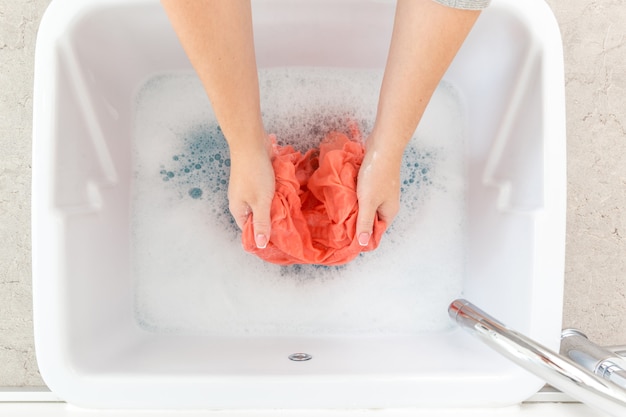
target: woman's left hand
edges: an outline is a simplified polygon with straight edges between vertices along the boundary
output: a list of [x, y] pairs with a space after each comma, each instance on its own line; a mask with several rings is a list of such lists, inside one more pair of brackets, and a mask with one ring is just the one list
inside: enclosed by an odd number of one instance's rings
[[373, 229], [374, 220], [376, 215], [389, 226], [399, 211], [400, 185], [400, 172], [402, 155], [380, 146], [381, 141], [371, 135], [367, 142], [366, 153], [359, 171], [357, 183], [357, 195], [359, 207], [356, 230], [356, 236], [361, 246], [367, 246]]

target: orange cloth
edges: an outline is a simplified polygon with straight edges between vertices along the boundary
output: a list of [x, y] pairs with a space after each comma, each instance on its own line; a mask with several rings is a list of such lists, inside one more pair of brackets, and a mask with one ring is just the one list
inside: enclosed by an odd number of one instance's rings
[[356, 236], [356, 226], [358, 207], [356, 188], [358, 172], [364, 156], [364, 150], [357, 125], [353, 122], [349, 128], [352, 140], [342, 133], [330, 132], [321, 143], [320, 148], [311, 149], [303, 155], [291, 147], [274, 145], [275, 194], [271, 205], [271, 235], [266, 248], [258, 249], [255, 243], [252, 216], [248, 218], [243, 230], [242, 239], [244, 249], [269, 262], [282, 265], [299, 264], [338, 265], [351, 261], [362, 251], [370, 251], [377, 247], [387, 225], [376, 217], [368, 246], [360, 246]]

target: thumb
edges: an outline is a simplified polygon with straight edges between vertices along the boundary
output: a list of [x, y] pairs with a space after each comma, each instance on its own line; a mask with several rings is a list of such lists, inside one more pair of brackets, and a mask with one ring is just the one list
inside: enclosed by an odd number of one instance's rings
[[271, 226], [270, 209], [271, 203], [266, 204], [261, 204], [255, 207], [252, 207], [252, 219], [255, 241], [257, 248], [262, 249], [266, 248], [271, 236]]
[[359, 209], [357, 218], [356, 229], [356, 235], [360, 246], [367, 246], [369, 242], [373, 229], [374, 220], [376, 215], [377, 209], [373, 204], [364, 203], [364, 204], [359, 205]]

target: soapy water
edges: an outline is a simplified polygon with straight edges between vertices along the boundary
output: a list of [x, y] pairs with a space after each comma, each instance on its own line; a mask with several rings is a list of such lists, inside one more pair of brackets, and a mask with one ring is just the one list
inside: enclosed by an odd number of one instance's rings
[[[227, 191], [230, 172], [230, 157], [226, 139], [217, 123], [192, 126], [186, 134], [181, 137], [183, 152], [173, 155], [171, 159], [160, 165], [159, 174], [164, 182], [171, 182], [173, 186], [170, 191], [178, 194], [181, 198], [185, 198], [185, 190], [191, 199], [200, 199], [204, 195], [218, 204], [212, 212], [219, 218], [229, 219], [229, 223], [235, 225], [228, 210]], [[424, 184], [432, 185], [432, 181], [428, 177], [432, 162], [432, 151], [422, 152], [410, 143], [404, 157], [401, 174], [401, 203], [410, 204], [414, 198], [414, 194]], [[343, 125], [331, 128], [324, 120], [316, 119], [322, 125], [314, 130], [326, 133], [331, 130], [344, 130], [348, 123], [347, 119], [343, 121]], [[235, 235], [239, 235], [237, 227], [231, 229]], [[319, 139], [315, 143], [319, 145]]]
[[[363, 253], [348, 265], [329, 267], [313, 265], [280, 266], [269, 264], [242, 250], [240, 232], [228, 210], [227, 195], [230, 159], [226, 142], [199, 81], [192, 73], [157, 74], [143, 85], [136, 97], [135, 109], [133, 214], [132, 218], [135, 312], [138, 325], [153, 332], [229, 335], [286, 336], [400, 334], [441, 330], [449, 327], [446, 305], [461, 293], [465, 263], [465, 202], [463, 109], [454, 87], [442, 83], [435, 93], [415, 135], [405, 150], [401, 174], [401, 210], [376, 251]], [[347, 131], [347, 120], [356, 120], [365, 138], [371, 129], [382, 75], [380, 71], [301, 68], [276, 68], [260, 71], [262, 110], [267, 131], [278, 134], [279, 144], [289, 144], [303, 151], [318, 144], [330, 130]]]

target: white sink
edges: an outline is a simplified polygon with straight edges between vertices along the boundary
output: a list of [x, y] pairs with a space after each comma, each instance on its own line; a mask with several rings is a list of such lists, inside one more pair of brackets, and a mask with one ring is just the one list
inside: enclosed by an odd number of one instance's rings
[[[447, 303], [461, 296], [555, 351], [560, 337], [565, 235], [565, 131], [562, 51], [557, 23], [543, 0], [495, 0], [481, 17], [439, 87], [407, 153], [407, 181], [417, 172], [419, 187], [407, 184], [401, 213], [379, 249], [340, 269], [269, 266], [243, 252], [224, 212], [225, 187], [208, 193], [208, 178], [217, 181], [216, 170], [184, 176], [186, 165], [203, 155], [183, 154], [199, 144], [227, 159], [223, 142], [206, 139], [207, 132], [219, 136], [210, 106], [157, 0], [54, 0], [42, 20], [36, 50], [33, 140], [33, 291], [36, 352], [42, 376], [57, 397], [79, 406], [106, 408], [324, 408], [487, 407], [515, 405], [537, 391], [542, 383], [448, 323]], [[254, 0], [253, 5], [257, 56], [262, 77], [298, 80], [304, 84], [317, 76], [329, 91], [375, 95], [374, 89], [341, 82], [353, 74], [376, 81], [383, 67], [391, 31], [394, 3], [390, 1]], [[277, 107], [263, 108], [272, 129], [280, 130], [279, 115]], [[264, 103], [278, 100], [268, 82], [263, 82]], [[291, 353], [308, 353], [313, 359], [298, 362], [287, 359]], [[196, 180], [202, 182], [203, 195], [190, 193]], [[286, 98], [307, 106], [307, 94]]]

